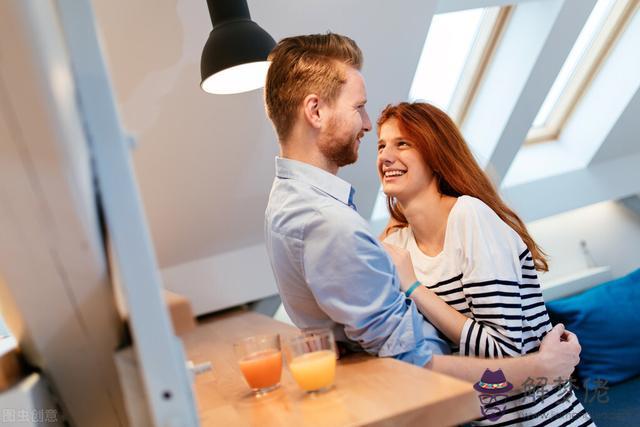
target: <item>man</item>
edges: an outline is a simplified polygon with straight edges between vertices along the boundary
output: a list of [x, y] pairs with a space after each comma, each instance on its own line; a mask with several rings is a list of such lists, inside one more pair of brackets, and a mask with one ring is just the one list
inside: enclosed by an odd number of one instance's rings
[[265, 216], [266, 243], [275, 277], [287, 312], [298, 327], [328, 327], [333, 329], [338, 341], [349, 343], [381, 357], [391, 357], [474, 382], [488, 369], [501, 370], [513, 384], [520, 385], [528, 378], [546, 377], [553, 381], [560, 377], [567, 378], [577, 363], [580, 347], [575, 336], [558, 326], [546, 336], [538, 353], [514, 359], [479, 359], [448, 356], [449, 348], [436, 331], [418, 312], [414, 303], [399, 290], [399, 280], [393, 262], [370, 232], [367, 223], [357, 212], [353, 202], [354, 190], [350, 184], [336, 176], [339, 168], [357, 161], [360, 138], [373, 127], [365, 109], [366, 91], [361, 73], [362, 53], [353, 40], [335, 33], [286, 38], [279, 42], [270, 55], [271, 64], [265, 87], [266, 108], [277, 132], [281, 151], [276, 160], [276, 175]]

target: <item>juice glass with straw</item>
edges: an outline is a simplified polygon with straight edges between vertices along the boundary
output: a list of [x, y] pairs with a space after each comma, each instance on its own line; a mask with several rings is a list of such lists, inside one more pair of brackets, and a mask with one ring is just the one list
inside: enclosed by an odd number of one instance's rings
[[248, 385], [257, 396], [262, 395], [277, 388], [280, 384], [281, 373], [282, 369], [282, 354], [280, 346], [279, 334], [270, 334], [247, 337], [239, 341], [234, 344], [234, 350], [237, 357], [240, 369]]
[[284, 340], [284, 350], [290, 371], [294, 379], [300, 388], [308, 392], [318, 392], [325, 391], [331, 388], [334, 382], [336, 367], [336, 347], [332, 331], [328, 329], [316, 329], [303, 332], [299, 335]]

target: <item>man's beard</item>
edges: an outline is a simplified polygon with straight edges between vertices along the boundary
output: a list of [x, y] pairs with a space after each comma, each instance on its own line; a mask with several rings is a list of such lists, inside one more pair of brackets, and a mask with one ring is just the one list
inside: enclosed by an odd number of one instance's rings
[[338, 167], [349, 165], [357, 161], [358, 157], [358, 151], [355, 147], [357, 138], [363, 135], [352, 135], [338, 134], [337, 130], [341, 127], [335, 115], [329, 122], [328, 130], [325, 135], [321, 136], [318, 147], [324, 156]]

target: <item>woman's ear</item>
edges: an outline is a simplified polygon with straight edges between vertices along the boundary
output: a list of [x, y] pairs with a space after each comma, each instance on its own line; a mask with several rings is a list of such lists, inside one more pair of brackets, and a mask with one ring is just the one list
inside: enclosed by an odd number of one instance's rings
[[315, 128], [320, 128], [321, 124], [320, 109], [320, 101], [319, 97], [315, 94], [309, 94], [304, 98], [303, 105], [303, 114], [306, 122], [311, 126]]

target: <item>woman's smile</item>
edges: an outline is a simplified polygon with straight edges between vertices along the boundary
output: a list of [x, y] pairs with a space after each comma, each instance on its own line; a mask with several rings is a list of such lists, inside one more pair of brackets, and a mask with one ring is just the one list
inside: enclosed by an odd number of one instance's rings
[[407, 172], [406, 170], [394, 169], [388, 169], [383, 171], [383, 175], [384, 181], [392, 182], [405, 175]]

